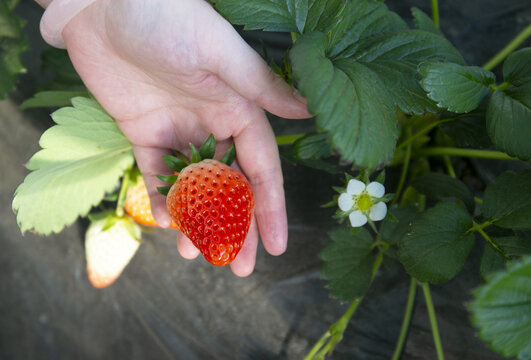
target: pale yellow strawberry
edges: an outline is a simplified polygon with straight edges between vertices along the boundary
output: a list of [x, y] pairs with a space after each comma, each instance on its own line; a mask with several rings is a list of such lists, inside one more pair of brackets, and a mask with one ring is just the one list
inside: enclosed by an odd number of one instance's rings
[[118, 218], [113, 215], [107, 217], [92, 221], [86, 233], [85, 240], [85, 247], [88, 277], [92, 285], [97, 288], [103, 288], [112, 284], [120, 275], [137, 251], [140, 244], [141, 228], [128, 218]]

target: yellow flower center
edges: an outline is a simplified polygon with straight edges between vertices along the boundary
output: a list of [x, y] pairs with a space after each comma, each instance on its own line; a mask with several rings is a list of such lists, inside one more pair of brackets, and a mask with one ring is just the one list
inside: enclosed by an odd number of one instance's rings
[[372, 205], [372, 202], [370, 196], [367, 194], [361, 194], [363, 195], [359, 196], [356, 202], [358, 209], [362, 211], [366, 211], [370, 209]]

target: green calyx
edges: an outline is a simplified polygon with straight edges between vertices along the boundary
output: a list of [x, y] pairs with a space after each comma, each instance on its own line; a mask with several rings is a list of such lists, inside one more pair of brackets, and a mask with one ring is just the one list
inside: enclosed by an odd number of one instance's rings
[[[178, 151], [174, 150], [172, 155], [164, 155], [162, 158], [166, 165], [175, 173], [181, 172], [184, 168], [193, 163], [198, 163], [206, 159], [213, 159], [216, 148], [216, 144], [214, 136], [211, 133], [208, 137], [198, 150], [194, 145], [190, 143], [190, 146], [192, 153], [191, 159], [187, 158], [184, 154]], [[157, 188], [160, 193], [166, 196], [168, 193], [170, 188], [177, 179], [178, 175], [157, 175], [158, 178], [170, 186], [159, 187]], [[234, 143], [219, 161], [229, 166], [232, 164], [236, 156], [236, 151]]]

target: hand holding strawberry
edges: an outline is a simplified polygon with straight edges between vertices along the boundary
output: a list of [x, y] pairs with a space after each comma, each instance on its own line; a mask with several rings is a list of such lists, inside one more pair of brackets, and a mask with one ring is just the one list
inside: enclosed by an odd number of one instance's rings
[[185, 159], [165, 155], [164, 160], [179, 176], [160, 176], [161, 180], [174, 184], [169, 188], [160, 188], [162, 193], [167, 193], [167, 207], [170, 215], [179, 228], [201, 252], [207, 261], [218, 266], [226, 265], [233, 261], [241, 249], [249, 231], [254, 209], [254, 196], [250, 185], [245, 176], [235, 169], [228, 166], [233, 161], [235, 148], [231, 147], [221, 161], [212, 160], [215, 150], [215, 143], [214, 138], [211, 134], [198, 152], [192, 144], [192, 163], [188, 165]]
[[[156, 192], [156, 187], [163, 184], [154, 176], [165, 171], [164, 163], [159, 159], [171, 149], [185, 150], [190, 142], [198, 145], [211, 133], [215, 136], [219, 146], [226, 149], [234, 142], [238, 150], [238, 164], [252, 185], [256, 201], [255, 218], [251, 224], [247, 240], [238, 257], [230, 265], [233, 272], [240, 276], [250, 275], [254, 268], [259, 228], [264, 247], [270, 254], [279, 255], [285, 251], [287, 243], [287, 223], [281, 167], [275, 137], [263, 110], [285, 118], [308, 118], [306, 103], [294, 90], [272, 71], [256, 52], [243, 41], [234, 28], [204, 0], [187, 0], [177, 1], [115, 0], [94, 2], [69, 22], [62, 32], [71, 60], [86, 86], [99, 102], [116, 121], [121, 130], [133, 145], [136, 160], [145, 180], [150, 199], [153, 215], [159, 225], [169, 227], [171, 219], [167, 211], [164, 197]], [[198, 251], [187, 238], [179, 235], [178, 247], [182, 257], [191, 258], [198, 255]]]

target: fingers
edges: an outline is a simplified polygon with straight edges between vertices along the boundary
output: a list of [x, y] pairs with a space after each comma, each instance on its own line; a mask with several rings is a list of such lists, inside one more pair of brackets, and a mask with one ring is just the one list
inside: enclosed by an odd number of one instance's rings
[[180, 254], [183, 258], [191, 260], [196, 258], [200, 253], [199, 249], [197, 249], [190, 239], [183, 234], [184, 233], [179, 232], [177, 238], [177, 247]]
[[157, 187], [163, 186], [167, 186], [167, 184], [158, 179], [156, 175], [162, 175], [169, 174], [169, 170], [161, 159], [163, 155], [168, 154], [167, 150], [158, 148], [146, 147], [136, 145], [132, 147], [139, 168], [143, 176], [150, 199], [152, 213], [155, 220], [159, 226], [165, 228], [169, 227], [171, 220], [166, 207], [166, 197], [161, 194], [157, 191]]
[[[307, 112], [306, 101], [278, 75], [274, 73], [264, 61], [237, 33], [229, 23], [219, 25], [226, 31], [220, 31], [213, 35], [213, 45], [208, 47], [210, 52], [215, 51], [216, 56], [213, 60], [214, 71], [230, 86], [242, 96], [258, 105], [271, 113], [284, 118], [308, 118], [312, 116]], [[224, 48], [219, 48], [220, 44]]]
[[253, 217], [249, 230], [247, 237], [242, 248], [234, 260], [230, 264], [231, 269], [234, 274], [240, 277], [245, 277], [249, 275], [253, 272], [256, 260], [256, 256], [258, 241], [258, 230], [255, 218]]
[[273, 255], [280, 255], [286, 250], [287, 242], [287, 220], [282, 176], [280, 160], [274, 134], [262, 110], [256, 108], [253, 121], [239, 134], [234, 139], [236, 146], [238, 163], [250, 181], [255, 197], [255, 214], [262, 241], [266, 250]]

